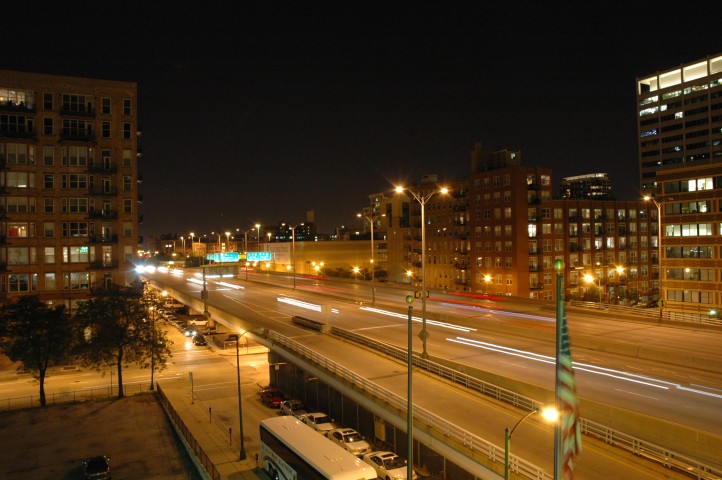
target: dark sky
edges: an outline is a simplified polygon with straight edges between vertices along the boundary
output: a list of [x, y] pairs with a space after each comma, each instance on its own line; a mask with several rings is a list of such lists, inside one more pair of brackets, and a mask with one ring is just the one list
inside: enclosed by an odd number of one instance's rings
[[635, 78], [722, 52], [719, 3], [703, 1], [693, 3], [610, 2], [620, 7], [578, 2], [534, 2], [532, 7], [515, 2], [441, 2], [395, 3], [353, 2], [29, 2], [3, 25], [4, 46], [0, 68], [138, 82], [142, 156], [140, 170], [144, 177], [141, 234], [176, 233], [247, 230], [255, 223], [301, 222], [312, 209], [321, 232], [331, 232], [340, 225], [359, 225], [354, 214], [368, 204], [368, 195], [434, 172], [441, 180], [469, 173], [469, 152], [478, 141], [486, 147], [520, 149], [524, 165], [553, 168], [555, 186], [562, 177], [595, 172], [609, 172], [618, 197], [632, 199], [638, 196], [635, 113]]

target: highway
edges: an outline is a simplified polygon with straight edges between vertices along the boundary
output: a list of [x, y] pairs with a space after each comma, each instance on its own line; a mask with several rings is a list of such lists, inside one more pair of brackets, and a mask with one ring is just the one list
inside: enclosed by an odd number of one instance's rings
[[[370, 306], [362, 300], [343, 301], [343, 288], [331, 285], [334, 296], [320, 297], [298, 288], [295, 292], [287, 288], [241, 280], [219, 281], [208, 279], [209, 305], [229, 311], [251, 324], [264, 326], [319, 350], [340, 362], [354, 355], [349, 347], [339, 348], [325, 336], [319, 336], [292, 324], [289, 318], [294, 315], [320, 319], [327, 318], [331, 323], [406, 348], [406, 317], [395, 315], [405, 310], [404, 291], [378, 289], [376, 306], [380, 311], [366, 309]], [[429, 301], [429, 351], [432, 356], [441, 352], [460, 363], [477, 364], [500, 373], [553, 386], [553, 368], [533, 355], [518, 353], [522, 350], [554, 357], [553, 330], [545, 326], [554, 321], [537, 309], [533, 314], [528, 306], [514, 309], [525, 313], [499, 311], [493, 307], [500, 302], [483, 301], [481, 307], [457, 306], [453, 308]], [[717, 372], [665, 367], [650, 361], [641, 366], [637, 360], [590, 350], [573, 348], [575, 337], [613, 334], [627, 329], [632, 340], [637, 334], [649, 340], [656, 327], [632, 322], [601, 322], [597, 319], [570, 315], [570, 321], [579, 326], [572, 329], [573, 355], [576, 363], [579, 395], [608, 395], [633, 406], [636, 400], [629, 400], [623, 390], [654, 388], [621, 379], [631, 373], [655, 376], [655, 381], [675, 379], [678, 385], [689, 385], [706, 381], [706, 388], [720, 380]], [[431, 388], [415, 387], [414, 402], [424, 408], [440, 408], [451, 421], [464, 424], [474, 412], [471, 430], [498, 445], [503, 444], [503, 428], [512, 426], [522, 412], [473, 394], [459, 394], [459, 389], [436, 382]], [[213, 377], [207, 375], [235, 358], [213, 354], [176, 336], [174, 354], [168, 369], [155, 375], [157, 380], [187, 382], [188, 371], [195, 371], [196, 392], [204, 401], [213, 402], [213, 409], [227, 417], [233, 416], [235, 405], [232, 401], [235, 382], [233, 378]], [[577, 478], [590, 480], [616, 478], [655, 479], [685, 477], [598, 442], [585, 441], [585, 450], [580, 458]], [[512, 452], [550, 471], [550, 429], [539, 421], [525, 423], [513, 443]], [[405, 379], [404, 368], [387, 362], [371, 369], [373, 362], [363, 362], [371, 380], [391, 390], [396, 389], [403, 395]], [[89, 388], [93, 384], [110, 381], [109, 376], [93, 378], [94, 373], [86, 372], [77, 375], [68, 375], [66, 381], [56, 376], [49, 379], [48, 390]], [[159, 273], [147, 276], [150, 280], [197, 299], [201, 298], [201, 284]], [[253, 398], [258, 382], [252, 384], [245, 380], [268, 372], [261, 367], [248, 365], [243, 362], [244, 403]], [[500, 322], [545, 332], [539, 340], [535, 335], [520, 336], [513, 333], [500, 333], [491, 326]], [[611, 365], [626, 373], [613, 376], [593, 374], [580, 366], [580, 357], [598, 367]], [[149, 382], [149, 371], [130, 368], [123, 373], [127, 381]], [[458, 337], [466, 337], [498, 346], [481, 349], [458, 342]], [[685, 334], [685, 341], [695, 341], [696, 330], [677, 331], [678, 340]], [[37, 385], [24, 381], [28, 394], [37, 394]], [[669, 341], [675, 336], [665, 330], [659, 342]], [[20, 396], [21, 381], [12, 386], [13, 396]], [[319, 304], [327, 305], [327, 313], [315, 311]], [[421, 341], [415, 338], [414, 350], [421, 351]], [[599, 382], [614, 386], [613, 391], [599, 386]], [[669, 388], [663, 392], [682, 393], [682, 389]], [[305, 307], [289, 298], [308, 301]], [[694, 418], [694, 407], [683, 416]], [[326, 289], [321, 281], [313, 290]], [[249, 429], [256, 423], [246, 420]], [[420, 315], [420, 305], [413, 312]], [[617, 478], [613, 472], [624, 472]], [[436, 324], [437, 319], [449, 324]], [[398, 302], [401, 308], [391, 308]]]
[[[722, 358], [718, 350], [722, 334], [718, 331], [671, 327], [611, 318], [599, 318], [599, 314], [585, 315], [568, 313], [578, 395], [722, 436]], [[462, 305], [446, 301], [450, 296], [433, 295], [442, 299], [427, 302], [428, 353], [432, 356], [438, 356], [499, 375], [549, 388], [554, 388], [555, 323], [553, 310], [542, 312], [539, 307], [504, 299], [499, 301], [467, 301]], [[296, 289], [244, 281], [242, 275], [239, 280], [218, 284], [214, 278], [206, 281], [210, 302], [222, 309], [231, 309], [241, 317], [285, 334], [289, 331], [287, 316], [297, 315], [322, 321], [327, 320], [342, 328], [352, 330], [406, 349], [407, 340], [404, 298], [408, 291], [377, 287], [375, 308], [371, 308], [368, 290], [353, 284], [326, 283], [316, 280], [296, 279]], [[200, 298], [202, 284], [189, 282], [185, 279], [159, 273], [151, 277], [174, 289]], [[613, 352], [637, 351], [640, 346], [649, 349], [654, 346], [663, 352], [665, 363]], [[335, 313], [324, 313], [289, 303], [280, 302], [278, 298], [295, 298], [316, 305], [332, 306]], [[676, 359], [691, 356], [707, 359], [703, 369], [675, 364]], [[414, 351], [421, 352], [421, 341], [415, 336]], [[416, 299], [414, 315], [420, 317], [420, 301]], [[245, 288], [230, 288], [227, 284], [236, 284]], [[515, 311], [504, 311], [508, 304]], [[279, 281], [286, 284], [287, 278], [281, 277]], [[262, 276], [264, 282], [274, 277]]]

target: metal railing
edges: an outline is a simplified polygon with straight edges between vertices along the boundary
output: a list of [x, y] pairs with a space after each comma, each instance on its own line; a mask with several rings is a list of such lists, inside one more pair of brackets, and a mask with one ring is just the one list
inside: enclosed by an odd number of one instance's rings
[[[698, 480], [722, 480], [722, 470], [713, 467], [675, 451], [623, 433], [595, 422], [580, 417], [581, 433], [654, 461], [669, 469], [678, 471]], [[400, 411], [406, 411], [407, 400], [375, 384], [294, 341], [274, 332], [269, 332], [268, 339], [303, 356], [341, 379], [354, 385], [360, 390], [387, 403]], [[413, 356], [414, 365], [438, 376], [493, 398], [526, 410], [542, 407], [542, 403], [421, 357]], [[414, 406], [414, 419], [472, 451], [481, 453], [493, 462], [504, 463], [504, 450], [424, 409]], [[407, 351], [336, 327], [331, 327], [330, 333], [355, 343], [360, 344], [403, 361], [407, 361]], [[510, 460], [511, 469], [527, 478], [538, 480], [551, 480], [552, 476], [543, 469], [512, 454]]]
[[[341, 379], [355, 386], [361, 391], [386, 403], [392, 408], [405, 412], [407, 404], [406, 399], [331, 361], [299, 343], [274, 332], [269, 332], [268, 338], [276, 345], [280, 345], [302, 356]], [[496, 446], [482, 438], [468, 432], [462, 428], [425, 409], [415, 406], [413, 411], [415, 421], [420, 422], [426, 427], [432, 429], [438, 434], [459, 444], [474, 452], [478, 452], [494, 462], [504, 463], [504, 449]], [[536, 480], [552, 480], [552, 475], [541, 468], [514, 455], [510, 456], [510, 464], [514, 471], [528, 478], [532, 478]], [[423, 364], [432, 363], [414, 356], [415, 364], [423, 368]], [[386, 345], [386, 351], [391, 352], [399, 349]], [[534, 401], [517, 396], [521, 402], [532, 402]], [[515, 396], [514, 392], [507, 392], [504, 396]], [[384, 344], [377, 342], [372, 343], [379, 343], [378, 347], [383, 348]]]
[[622, 315], [653, 318], [672, 322], [691, 323], [702, 325], [722, 327], [722, 320], [718, 318], [714, 318], [704, 314], [679, 312], [663, 309], [660, 316], [659, 308], [655, 307], [646, 308], [640, 307], [633, 307], [603, 303], [573, 300], [568, 303], [572, 307], [578, 307], [590, 310], [601, 310], [607, 313], [614, 312]]
[[218, 470], [191, 432], [164, 393], [160, 384], [156, 384], [160, 401], [177, 432], [181, 435], [189, 449], [191, 449], [198, 461], [206, 471], [212, 480], [219, 480], [221, 476]]

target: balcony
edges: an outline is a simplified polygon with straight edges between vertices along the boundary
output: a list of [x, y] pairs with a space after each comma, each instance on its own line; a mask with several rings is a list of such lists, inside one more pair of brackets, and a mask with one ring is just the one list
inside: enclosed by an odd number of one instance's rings
[[118, 235], [98, 235], [89, 237], [89, 243], [96, 244], [118, 243]]
[[535, 284], [530, 284], [530, 290], [543, 290], [543, 284], [539, 283]]
[[0, 103], [0, 111], [7, 112], [32, 113], [37, 113], [34, 105], [27, 106], [24, 102], [15, 103], [11, 100], [6, 100], [8, 101]]
[[63, 105], [60, 110], [60, 115], [65, 116], [70, 116], [91, 118], [95, 118], [95, 110], [91, 108], [87, 108], [79, 109], [72, 109], [67, 105]]
[[89, 143], [97, 143], [96, 138], [94, 134], [70, 129], [62, 129], [59, 134], [60, 141], [77, 141]]
[[88, 269], [104, 269], [108, 270], [113, 269], [118, 269], [118, 261], [116, 260], [109, 261], [105, 260], [100, 260], [98, 261], [93, 261], [89, 263]]
[[99, 164], [89, 164], [87, 167], [87, 171], [90, 173], [103, 173], [114, 174], [118, 172], [117, 166], [113, 166], [109, 165], [107, 166]]
[[95, 219], [118, 219], [118, 210], [109, 210], [103, 209], [101, 210], [92, 210], [88, 212], [88, 218]]
[[29, 129], [24, 128], [20, 129], [11, 131], [5, 130], [0, 131], [0, 138], [6, 138], [29, 139], [37, 139], [37, 131], [34, 129]]
[[543, 270], [543, 269], [541, 266], [537, 265], [529, 265], [529, 271], [532, 272], [539, 272]]
[[89, 195], [94, 196], [117, 196], [118, 192], [117, 187], [109, 186], [100, 186], [98, 187], [91, 187], [88, 189]]

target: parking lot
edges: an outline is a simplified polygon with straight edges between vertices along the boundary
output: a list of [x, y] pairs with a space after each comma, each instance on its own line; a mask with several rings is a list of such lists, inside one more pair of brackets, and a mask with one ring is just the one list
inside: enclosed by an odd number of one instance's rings
[[0, 479], [82, 479], [82, 459], [98, 455], [110, 456], [113, 479], [201, 479], [166, 418], [164, 411], [152, 394], [139, 394], [120, 399], [85, 402], [77, 404], [63, 404], [31, 409], [0, 412]]

